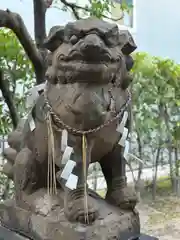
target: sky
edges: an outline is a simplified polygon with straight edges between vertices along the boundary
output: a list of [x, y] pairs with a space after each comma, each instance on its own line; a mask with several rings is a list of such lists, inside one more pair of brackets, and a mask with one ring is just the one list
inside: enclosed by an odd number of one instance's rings
[[[7, 8], [12, 11], [20, 14], [24, 21], [27, 28], [29, 32], [32, 36], [34, 35], [33, 16], [33, 7], [32, 0], [0, 0], [0, 9], [2, 10], [6, 10]], [[46, 14], [46, 23], [47, 33], [52, 26], [57, 25], [63, 25], [72, 20], [72, 17], [70, 13], [61, 11], [61, 10], [55, 8], [51, 8], [50, 10], [49, 8]]]

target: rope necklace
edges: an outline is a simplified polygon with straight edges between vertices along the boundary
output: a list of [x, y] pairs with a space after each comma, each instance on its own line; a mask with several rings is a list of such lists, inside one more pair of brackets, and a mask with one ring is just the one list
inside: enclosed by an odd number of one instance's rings
[[126, 108], [127, 108], [131, 101], [131, 94], [129, 90], [127, 88], [128, 95], [127, 99], [125, 103], [121, 108], [120, 110], [116, 115], [116, 116], [110, 119], [106, 122], [102, 124], [95, 128], [87, 130], [84, 131], [84, 130], [77, 129], [73, 127], [70, 126], [63, 121], [54, 111], [52, 107], [49, 102], [49, 100], [47, 94], [47, 89], [45, 89], [44, 93], [45, 101], [45, 105], [48, 111], [52, 117], [57, 127], [57, 129], [65, 129], [69, 132], [75, 135], [87, 135], [93, 133], [95, 133], [119, 119], [123, 113]]

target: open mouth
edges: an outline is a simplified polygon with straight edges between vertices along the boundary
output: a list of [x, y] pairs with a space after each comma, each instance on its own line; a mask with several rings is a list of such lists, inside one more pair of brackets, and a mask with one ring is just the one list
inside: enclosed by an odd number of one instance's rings
[[108, 53], [96, 54], [85, 56], [80, 53], [76, 51], [75, 51], [68, 55], [69, 56], [60, 55], [58, 56], [58, 60], [63, 63], [67, 63], [71, 64], [71, 63], [75, 62], [83, 64], [87, 64], [92, 65], [90, 64], [100, 65], [104, 65], [116, 63], [120, 61], [120, 58], [114, 58], [109, 54]]
[[106, 70], [109, 68], [111, 68], [116, 69], [117, 65], [120, 60], [121, 59], [115, 59], [111, 57], [111, 56], [107, 54], [94, 56], [92, 57], [85, 57], [78, 53], [79, 54], [75, 53], [67, 57], [61, 56], [58, 57], [59, 63], [60, 61], [59, 68], [61, 70], [71, 71], [88, 72], [101, 72]]
[[106, 62], [102, 61], [100, 62], [96, 62], [88, 61], [90, 62], [84, 61], [74, 61], [76, 60], [72, 61], [61, 61], [61, 64], [59, 65], [59, 69], [69, 71], [77, 71], [75, 70], [82, 72], [100, 72], [104, 71], [109, 68], [110, 68], [114, 67], [112, 68], [116, 69], [116, 63], [110, 62]]
[[58, 81], [62, 81], [66, 83], [75, 82], [88, 82], [95, 83], [93, 82], [104, 83], [102, 84], [107, 83], [113, 78], [114, 78], [115, 72], [117, 72], [118, 67], [120, 63], [120, 59], [116, 59], [112, 58], [109, 54], [101, 54], [89, 57], [88, 59], [88, 56], [84, 56], [79, 53], [75, 52], [72, 52], [74, 53], [68, 56], [64, 56], [62, 55], [58, 56], [58, 67], [60, 75], [59, 75], [58, 79], [61, 79]]
[[113, 63], [89, 63], [82, 61], [73, 61], [69, 62], [62, 62], [59, 66], [59, 73], [63, 74], [57, 78], [60, 82], [69, 83], [78, 82], [89, 83], [93, 84], [94, 83], [103, 84], [107, 84], [112, 81], [115, 78], [117, 70], [117, 64]]

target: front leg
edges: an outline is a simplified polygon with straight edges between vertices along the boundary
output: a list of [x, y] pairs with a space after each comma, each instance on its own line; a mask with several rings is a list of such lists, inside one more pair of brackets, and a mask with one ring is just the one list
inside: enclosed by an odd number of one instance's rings
[[110, 203], [114, 205], [118, 206], [123, 209], [134, 209], [135, 206], [137, 202], [137, 197], [134, 189], [127, 186], [127, 181], [126, 177], [125, 164], [126, 166], [125, 160], [123, 156], [123, 149], [120, 145], [116, 145], [113, 150], [112, 152], [111, 152], [101, 159], [100, 163], [102, 170], [103, 173], [107, 183], [107, 189], [106, 200]]
[[[87, 180], [84, 176], [83, 165], [81, 150], [75, 150], [73, 159], [76, 163], [76, 165], [73, 171], [74, 176], [75, 175], [79, 177], [78, 178], [77, 188], [73, 190], [68, 190], [70, 189], [65, 188], [65, 205], [64, 210], [65, 208], [65, 214], [67, 217], [69, 221], [75, 221], [87, 224], [90, 224], [95, 221], [98, 216], [98, 211], [92, 199], [88, 194], [88, 191]], [[89, 162], [91, 153], [90, 148], [88, 148], [87, 159], [87, 169], [88, 171]], [[87, 192], [87, 196], [85, 196], [85, 190], [84, 192], [86, 186]]]
[[17, 155], [17, 156], [14, 163], [13, 170], [15, 190], [15, 196], [16, 204], [20, 206], [20, 207], [27, 208], [29, 209], [29, 205], [24, 199], [26, 196], [32, 193], [38, 188], [37, 180], [37, 175], [34, 157], [30, 149], [26, 148], [23, 148]]

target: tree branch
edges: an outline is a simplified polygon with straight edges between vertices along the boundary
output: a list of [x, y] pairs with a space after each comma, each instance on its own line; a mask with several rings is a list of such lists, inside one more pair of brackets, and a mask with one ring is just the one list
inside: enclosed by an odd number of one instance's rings
[[12, 121], [13, 127], [16, 128], [18, 123], [19, 118], [15, 104], [13, 100], [13, 98], [8, 86], [8, 81], [4, 79], [3, 73], [1, 69], [0, 70], [0, 88], [2, 92], [3, 97], [9, 109], [10, 114]]
[[[63, 3], [66, 6], [70, 8], [74, 15], [76, 19], [80, 19], [79, 15], [77, 11], [78, 10], [82, 10], [87, 12], [91, 12], [91, 9], [88, 7], [83, 7], [73, 3], [68, 2], [65, 0], [60, 0], [62, 4]], [[102, 17], [113, 21], [118, 21], [122, 19], [123, 19], [124, 15], [124, 11], [122, 14], [123, 15], [119, 17], [121, 18], [111, 18], [107, 16], [102, 14]]]
[[36, 76], [37, 82], [39, 82], [39, 83], [44, 81], [44, 68], [42, 58], [32, 39], [27, 30], [22, 19], [18, 14], [11, 12], [7, 9], [6, 11], [0, 10], [0, 27], [5, 27], [11, 29], [16, 35], [23, 47], [25, 51], [32, 63], [34, 67], [34, 69]]
[[84, 10], [84, 8], [73, 3], [70, 3], [65, 0], [60, 0], [61, 2], [62, 3], [66, 6], [70, 8], [76, 19], [80, 19], [79, 15], [77, 11], [77, 9], [81, 9]]
[[45, 1], [43, 0], [33, 0], [34, 8], [34, 28], [35, 38], [36, 44], [38, 48], [43, 48], [43, 43], [46, 37], [46, 33], [45, 20], [47, 5]]
[[50, 8], [53, 2], [53, 0], [45, 0], [46, 8]]

